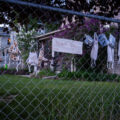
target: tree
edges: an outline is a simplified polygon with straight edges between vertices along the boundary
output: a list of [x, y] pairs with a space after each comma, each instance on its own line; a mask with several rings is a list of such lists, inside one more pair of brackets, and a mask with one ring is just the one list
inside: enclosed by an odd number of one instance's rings
[[81, 11], [90, 12], [95, 14], [102, 15], [108, 17], [114, 17], [114, 15], [118, 15], [120, 8], [120, 4], [119, 0], [90, 0], [89, 2], [85, 0], [66, 0], [67, 4], [67, 6], [65, 6], [69, 9], [72, 9], [76, 11]]
[[27, 32], [25, 26], [22, 26], [18, 33], [17, 34], [17, 40], [19, 48], [22, 54], [22, 56], [25, 62], [29, 54], [29, 52], [37, 49], [36, 46], [36, 42], [34, 38], [35, 33], [36, 35], [36, 30], [34, 29], [29, 29]]
[[[35, 18], [38, 20], [42, 21], [43, 23], [47, 22], [48, 23], [53, 23], [56, 21], [61, 21], [63, 17], [61, 13], [50, 11], [46, 11], [42, 9], [38, 9], [36, 8], [13, 4], [8, 3], [4, 2], [0, 2], [0, 24], [3, 23], [9, 24], [11, 27], [15, 27], [14, 22], [16, 20], [21, 24], [29, 24], [29, 22], [31, 18]], [[120, 8], [120, 4], [119, 0], [22, 0], [25, 1], [46, 5], [56, 7], [68, 9], [78, 11], [90, 12], [91, 13], [100, 15], [108, 17], [113, 17], [116, 15], [118, 15]], [[70, 20], [72, 16], [70, 14], [69, 20]]]
[[[12, 27], [16, 27], [15, 26], [14, 22], [16, 21], [21, 24], [24, 25], [22, 24], [26, 25], [24, 24], [29, 24], [30, 20], [30, 19], [34, 19], [35, 18], [39, 21], [41, 21], [45, 23], [46, 22], [50, 23], [51, 21], [55, 21], [60, 19], [61, 16], [57, 13], [56, 12], [48, 11], [43, 10], [31, 7], [24, 6], [8, 3], [4, 2], [0, 2], [0, 24], [8, 24]], [[23, 0], [25, 1], [34, 2], [32, 3], [36, 3], [40, 4], [39, 3], [50, 6], [54, 6], [56, 3], [51, 0]], [[60, 4], [62, 3], [58, 2], [60, 6]]]

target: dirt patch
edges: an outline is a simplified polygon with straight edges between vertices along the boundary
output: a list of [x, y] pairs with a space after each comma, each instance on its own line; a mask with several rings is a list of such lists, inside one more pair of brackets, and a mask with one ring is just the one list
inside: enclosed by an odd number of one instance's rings
[[57, 76], [45, 76], [47, 77], [42, 77], [42, 79], [57, 79]]
[[0, 96], [0, 102], [10, 103], [11, 102], [19, 95], [10, 95], [8, 96], [4, 96], [6, 97]]
[[18, 75], [24, 77], [31, 78], [31, 76], [29, 75]]

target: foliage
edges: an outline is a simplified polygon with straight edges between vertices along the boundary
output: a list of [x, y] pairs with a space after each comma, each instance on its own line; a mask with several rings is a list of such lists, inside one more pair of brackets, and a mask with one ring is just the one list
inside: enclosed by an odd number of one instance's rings
[[111, 74], [113, 75], [105, 73], [100, 73], [93, 70], [92, 72], [89, 68], [88, 70], [81, 70], [74, 72], [70, 72], [66, 70], [64, 70], [59, 74], [57, 75], [61, 78], [74, 80], [78, 80], [82, 81], [80, 80], [85, 81], [110, 81], [115, 82], [117, 82], [115, 81], [120, 82], [120, 76], [119, 76], [115, 74]]
[[11, 75], [15, 74], [16, 75], [28, 75], [29, 73], [28, 69], [21, 69], [17, 72], [15, 68], [10, 68], [6, 69], [4, 68], [0, 68], [0, 75], [3, 74], [4, 71], [5, 76], [7, 74]]
[[106, 26], [99, 21], [100, 20], [92, 19], [85, 19], [83, 23], [82, 24], [78, 23], [72, 23], [66, 26], [64, 26], [65, 28], [65, 30], [61, 32], [55, 34], [56, 37], [65, 38], [67, 38], [80, 41], [85, 37], [85, 34], [87, 34], [91, 36], [93, 39], [94, 37], [94, 33], [96, 32], [99, 36], [99, 34], [104, 33], [107, 37], [108, 39], [110, 34], [110, 33], [114, 35], [115, 36], [119, 35], [118, 34], [117, 29], [118, 31], [117, 26], [112, 25], [108, 24], [106, 24], [110, 27], [109, 28], [105, 27]]
[[35, 43], [34, 36], [36, 33], [35, 29], [34, 29], [27, 31], [26, 32], [26, 28], [23, 26], [19, 32], [18, 31], [17, 37], [19, 49], [21, 50], [24, 60], [26, 60], [30, 51], [33, 51], [31, 50], [35, 49]]
[[84, 21], [84, 24], [77, 28], [77, 32], [76, 32], [74, 37], [78, 40], [79, 40], [84, 37], [85, 34], [87, 34], [93, 37], [94, 37], [94, 34], [95, 32], [98, 33], [100, 32], [100, 21], [98, 20], [92, 19], [88, 19]]
[[71, 25], [65, 26], [65, 30], [61, 32], [55, 34], [56, 37], [65, 38], [67, 38], [80, 41], [81, 39], [82, 41], [82, 38], [86, 35], [84, 34], [88, 34], [92, 36], [93, 37], [94, 36], [94, 32], [99, 33], [100, 33], [100, 21], [99, 20], [91, 19], [85, 19], [83, 23], [84, 24], [74, 23], [69, 24]]
[[[116, 15], [118, 15], [120, 7], [120, 3], [119, 0], [91, 0], [89, 4], [86, 0], [50, 0], [22, 0], [25, 1], [46, 5], [56, 7], [68, 9], [77, 11], [81, 11], [87, 13], [91, 13], [100, 15], [109, 17], [113, 17]], [[10, 26], [14, 27], [14, 20], [17, 19], [19, 23], [23, 25], [24, 24], [29, 24], [29, 17], [35, 18], [39, 20], [39, 19], [43, 21], [44, 23], [46, 22], [51, 23], [57, 21], [61, 21], [63, 17], [63, 15], [57, 12], [47, 11], [31, 7], [24, 6], [24, 7], [21, 5], [16, 5], [8, 3], [6, 5], [6, 2], [1, 2], [0, 7], [0, 24], [3, 23], [9, 24]], [[71, 20], [72, 16], [73, 15], [69, 16], [69, 20]], [[81, 21], [81, 17], [78, 17], [80, 21]], [[34, 13], [33, 11], [34, 8]], [[23, 19], [24, 18], [26, 19]]]
[[66, 5], [67, 8], [70, 9], [77, 11], [81, 11], [88, 12], [104, 16], [111, 17], [115, 17], [113, 16], [118, 15], [120, 7], [120, 5], [119, 0], [105, 0], [107, 1], [99, 0], [91, 0], [89, 4], [85, 1], [87, 0], [80, 0], [82, 1], [78, 0], [74, 0], [76, 1], [70, 0], [72, 1], [67, 0]]
[[46, 21], [45, 26], [45, 28], [47, 32], [50, 32], [58, 29], [59, 27], [59, 22], [57, 23], [52, 24], [54, 23], [47, 23]]
[[[0, 24], [4, 24], [2, 23], [9, 24], [12, 28], [17, 26], [14, 23], [14, 22], [17, 18], [18, 23], [22, 24], [20, 25], [25, 25], [30, 24], [29, 21], [30, 23], [30, 19], [31, 17], [33, 21], [34, 17], [36, 19], [39, 21], [40, 20], [44, 23], [48, 22], [49, 23], [53, 21], [53, 22], [60, 19], [61, 16], [55, 12], [42, 10], [40, 9], [27, 6], [16, 5], [8, 3], [6, 5], [6, 1], [4, 2], [0, 2], [1, 3], [0, 6]], [[26, 1], [34, 3], [42, 4], [52, 6], [55, 4], [51, 1], [53, 0], [31, 0], [33, 1], [29, 0], [23, 0]]]

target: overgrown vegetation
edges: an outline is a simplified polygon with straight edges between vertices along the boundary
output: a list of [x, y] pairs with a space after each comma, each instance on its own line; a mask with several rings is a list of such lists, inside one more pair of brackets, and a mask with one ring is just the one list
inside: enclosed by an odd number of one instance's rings
[[35, 43], [36, 43], [33, 37], [34, 37], [36, 33], [35, 29], [29, 30], [27, 32], [25, 26], [23, 26], [17, 35], [17, 39], [19, 48], [20, 49], [22, 54], [22, 58], [23, 58], [25, 62], [28, 57], [29, 53], [29, 52], [33, 50], [34, 48], [35, 50]]
[[14, 75], [28, 75], [29, 73], [28, 69], [21, 69], [17, 72], [15, 68], [10, 68], [8, 69], [4, 68], [0, 68], [0, 76], [1, 74], [4, 75], [2, 74], [7, 75], [5, 74]]
[[59, 74], [58, 75], [59, 77], [65, 79], [67, 79], [71, 80], [69, 79], [73, 80], [88, 81], [107, 81], [111, 82], [109, 81], [114, 82], [120, 82], [120, 76], [119, 76], [115, 74], [101, 73], [95, 71], [85, 70], [87, 71], [83, 70], [84, 71], [80, 70], [76, 72], [70, 72], [66, 70], [64, 70]]
[[[48, 120], [56, 120], [54, 119], [61, 120], [88, 120], [86, 119], [93, 120], [119, 120], [120, 116], [119, 111], [120, 113], [120, 106], [119, 108], [120, 101], [119, 97], [120, 91], [120, 84], [118, 83], [100, 82], [87, 82], [60, 80], [49, 80], [33, 79], [10, 75], [4, 75], [0, 76], [0, 111], [1, 109], [0, 116], [0, 120], [7, 119], [23, 119], [34, 120], [32, 119], [41, 120], [45, 119]], [[11, 99], [8, 97], [12, 95], [16, 95], [18, 96], [13, 99]]]

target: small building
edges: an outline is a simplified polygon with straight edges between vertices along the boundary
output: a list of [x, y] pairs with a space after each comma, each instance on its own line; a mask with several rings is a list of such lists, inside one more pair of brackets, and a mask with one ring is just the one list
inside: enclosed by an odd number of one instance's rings
[[52, 58], [52, 39], [55, 35], [60, 33], [64, 31], [66, 29], [59, 29], [61, 30], [57, 30], [41, 35], [35, 37], [35, 38], [38, 43], [38, 49], [40, 50], [41, 47], [44, 51], [44, 57], [48, 59], [50, 61], [52, 61], [53, 59], [54, 63], [50, 64], [52, 63], [48, 62], [47, 63], [43, 61], [42, 67], [45, 68], [49, 68], [53, 70], [53, 67], [55, 71], [58, 72], [62, 71], [63, 69], [64, 68], [65, 68], [72, 72], [75, 71], [76, 71], [75, 61], [74, 60], [73, 61], [74, 57], [71, 58], [70, 56], [69, 59], [67, 55], [68, 60], [67, 58], [66, 60], [66, 53], [57, 53], [55, 54], [55, 58]]

